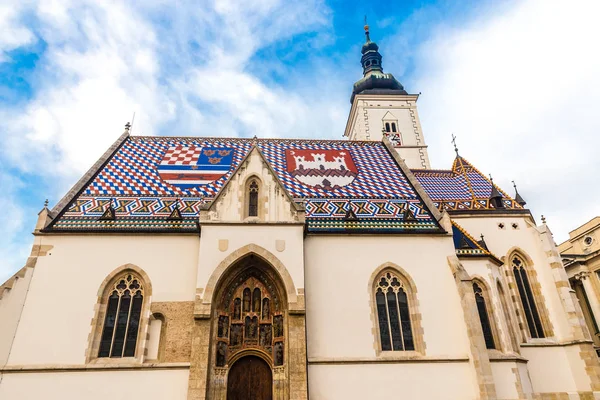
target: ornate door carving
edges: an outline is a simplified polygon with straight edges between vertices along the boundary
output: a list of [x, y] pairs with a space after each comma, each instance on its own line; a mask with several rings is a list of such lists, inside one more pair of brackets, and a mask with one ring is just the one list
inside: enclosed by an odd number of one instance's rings
[[274, 366], [280, 366], [284, 364], [284, 316], [281, 309], [281, 300], [278, 296], [277, 291], [258, 271], [250, 271], [249, 275], [243, 274], [231, 289], [225, 293], [222, 304], [218, 312], [216, 360], [216, 367], [225, 367], [238, 352], [249, 349], [257, 349], [266, 353]]
[[256, 356], [245, 356], [234, 363], [229, 372], [227, 388], [227, 400], [272, 400], [272, 374], [271, 369], [265, 361]]

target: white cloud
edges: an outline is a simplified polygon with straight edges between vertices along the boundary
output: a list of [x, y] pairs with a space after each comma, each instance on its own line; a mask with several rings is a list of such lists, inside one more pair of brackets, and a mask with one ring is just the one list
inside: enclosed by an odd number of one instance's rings
[[565, 7], [564, 3], [541, 0], [525, 0], [478, 17], [462, 27], [441, 27], [417, 51], [415, 89], [424, 92], [419, 101], [420, 113], [434, 168], [449, 168], [454, 154], [450, 144], [450, 133], [457, 134], [460, 153], [486, 173], [492, 173], [498, 183], [510, 192], [512, 179], [516, 180], [535, 217], [545, 214], [557, 241], [565, 240], [569, 231], [600, 213], [600, 204], [596, 199], [600, 192], [596, 184], [600, 161], [596, 151], [600, 145], [600, 120], [595, 116], [600, 99], [600, 53], [596, 50], [600, 29], [595, 17], [600, 13], [600, 2], [577, 0]]
[[9, 61], [9, 57], [5, 54], [8, 52], [19, 47], [29, 44], [34, 40], [34, 35], [30, 30], [19, 23], [19, 19], [21, 8], [19, 5], [0, 4], [0, 63]]
[[[298, 131], [294, 136], [317, 136], [318, 126], [332, 133], [334, 124], [341, 125], [339, 111], [324, 98], [310, 103], [296, 95], [291, 95], [274, 82], [264, 82], [251, 71], [258, 66], [257, 52], [279, 41], [285, 41], [300, 33], [327, 29], [330, 20], [329, 11], [319, 0], [293, 3], [276, 0], [255, 1], [246, 3], [218, 1], [204, 5], [166, 2], [76, 1], [60, 0], [23, 3], [20, 11], [0, 12], [0, 53], [34, 42], [38, 36], [45, 43], [45, 50], [34, 73], [34, 96], [22, 107], [0, 109], [4, 124], [0, 130], [4, 145], [0, 152], [0, 159], [22, 173], [35, 174], [48, 183], [49, 197], [57, 200], [121, 133], [123, 125], [136, 112], [134, 134], [145, 134], [233, 136], [239, 135], [278, 136]], [[14, 191], [10, 195], [20, 216], [10, 228], [12, 235], [22, 235], [35, 216], [23, 216], [23, 209]], [[23, 260], [16, 257], [0, 268], [0, 272], [19, 269]], [[23, 254], [30, 245], [22, 241], [19, 254]], [[7, 246], [0, 245], [0, 252], [8, 252]], [[29, 28], [35, 20], [34, 35]], [[28, 20], [18, 17], [27, 14]]]

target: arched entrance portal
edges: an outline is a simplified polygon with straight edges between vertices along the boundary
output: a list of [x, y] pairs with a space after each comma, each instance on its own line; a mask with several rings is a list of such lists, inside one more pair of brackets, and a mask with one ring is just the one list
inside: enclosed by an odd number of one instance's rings
[[270, 366], [262, 359], [256, 356], [245, 356], [235, 362], [229, 371], [227, 382], [227, 400], [272, 400], [272, 385], [272, 372]]
[[209, 400], [252, 399], [270, 399], [289, 400], [288, 363], [289, 312], [287, 295], [283, 281], [273, 266], [260, 256], [251, 253], [232, 264], [217, 283], [213, 298], [213, 306], [211, 314], [212, 326], [209, 395]]

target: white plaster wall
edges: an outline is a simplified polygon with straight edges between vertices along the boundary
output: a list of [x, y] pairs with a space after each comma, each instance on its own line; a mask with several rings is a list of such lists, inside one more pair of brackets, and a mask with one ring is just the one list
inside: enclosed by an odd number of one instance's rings
[[518, 363], [517, 366], [520, 379], [523, 391], [526, 395], [528, 394], [532, 394], [533, 392], [533, 388], [527, 364], [522, 363]]
[[516, 363], [512, 362], [496, 362], [492, 361], [491, 364], [492, 373], [494, 380], [498, 400], [508, 400], [519, 399], [519, 396], [516, 385], [516, 376], [512, 369], [517, 367]]
[[66, 400], [103, 400], [107, 399], [118, 400], [142, 399], [147, 400], [185, 400], [187, 396], [187, 391], [189, 370], [126, 371], [61, 372], [51, 373], [19, 373], [5, 374], [0, 385], [0, 400], [37, 400], [44, 399], [51, 400], [55, 399]]
[[446, 256], [455, 253], [451, 238], [446, 236], [356, 236], [308, 236], [305, 242], [306, 250], [306, 298], [308, 345], [308, 358], [346, 358], [375, 357], [376, 330], [372, 320], [371, 287], [370, 277], [378, 267], [387, 262], [392, 262], [403, 268], [415, 282], [422, 321], [427, 356], [438, 357], [448, 356], [457, 357], [467, 357], [469, 348], [463, 313], [455, 282]]
[[328, 365], [309, 365], [308, 373], [310, 400], [365, 399], [410, 399], [467, 400], [480, 398], [478, 391], [475, 385], [465, 384], [465, 378], [469, 373], [469, 363], [404, 364]]
[[[568, 340], [572, 338], [572, 333], [561, 300], [557, 291], [552, 269], [543, 250], [541, 238], [535, 227], [529, 227], [526, 221], [526, 217], [461, 217], [452, 217], [472, 235], [476, 237], [483, 233], [488, 247], [496, 256], [501, 257], [507, 256], [509, 251], [516, 246], [523, 250], [533, 261], [533, 266], [537, 272], [537, 278], [541, 285], [542, 291], [554, 330], [555, 337], [559, 340]], [[504, 224], [504, 229], [498, 229], [499, 222]], [[511, 228], [513, 223], [518, 224], [518, 229]]]
[[[304, 287], [304, 268], [303, 225], [251, 225], [247, 224], [233, 225], [209, 225], [202, 225], [202, 237], [200, 245], [200, 256], [197, 283], [197, 288], [205, 288], [216, 267], [228, 256], [235, 251], [250, 244], [254, 244], [267, 250], [280, 260], [286, 268], [291, 276], [296, 289]], [[223, 251], [219, 250], [219, 240], [227, 240], [227, 249]], [[285, 250], [277, 251], [277, 240], [284, 242]]]
[[28, 288], [34, 269], [27, 268], [24, 278], [18, 278], [10, 290], [5, 290], [3, 296], [0, 300], [0, 367], [4, 366], [8, 360], [8, 358], [13, 341], [26, 297]]
[[99, 288], [106, 277], [119, 267], [128, 263], [134, 264], [144, 270], [151, 281], [153, 291], [151, 301], [194, 301], [199, 240], [197, 236], [113, 235], [88, 235], [56, 236], [45, 237], [45, 244], [55, 246], [47, 255], [38, 259], [28, 296], [9, 360], [10, 365], [33, 364], [78, 364], [84, 362], [86, 349]]
[[584, 367], [577, 371], [573, 371], [568, 355], [564, 348], [560, 347], [522, 347], [521, 352], [524, 357], [529, 360], [528, 365], [528, 369], [532, 385], [535, 392], [566, 392], [590, 390], [589, 381], [585, 387], [578, 387], [573, 377], [577, 373], [581, 374], [585, 373]]

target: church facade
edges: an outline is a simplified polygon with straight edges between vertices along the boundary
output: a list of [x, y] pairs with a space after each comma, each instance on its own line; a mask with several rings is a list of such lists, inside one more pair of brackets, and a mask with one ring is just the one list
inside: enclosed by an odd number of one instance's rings
[[578, 301], [573, 291], [548, 226], [536, 223], [520, 194], [510, 197], [459, 154], [448, 170], [432, 170], [416, 106], [418, 96], [407, 93], [394, 76], [383, 72], [381, 54], [367, 32], [367, 40], [362, 49], [363, 78], [354, 85], [344, 140], [311, 140], [133, 136], [126, 130], [86, 174], [52, 209], [44, 207], [38, 217], [31, 254], [24, 267], [0, 287], [0, 399], [19, 399], [297, 399], [600, 399], [600, 365]]

